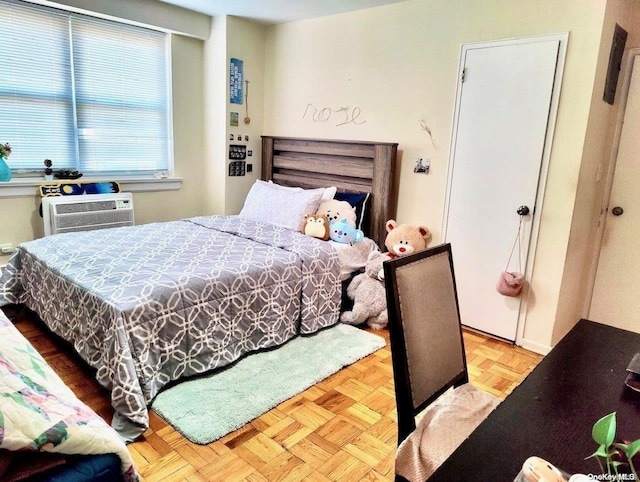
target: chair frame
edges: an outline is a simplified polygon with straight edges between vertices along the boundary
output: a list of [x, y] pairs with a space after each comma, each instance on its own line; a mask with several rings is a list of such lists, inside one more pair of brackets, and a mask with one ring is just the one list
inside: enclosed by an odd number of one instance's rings
[[[415, 416], [451, 387], [457, 387], [469, 382], [466, 360], [455, 277], [450, 243], [445, 243], [410, 255], [389, 260], [384, 263], [385, 285], [387, 301], [388, 321], [394, 378], [398, 424], [398, 445], [412, 432], [416, 429]], [[426, 400], [414, 408], [411, 386], [404, 331], [400, 310], [400, 303], [395, 270], [399, 267], [443, 253], [447, 252], [449, 261], [460, 334], [460, 341], [462, 345], [463, 369], [439, 390]]]

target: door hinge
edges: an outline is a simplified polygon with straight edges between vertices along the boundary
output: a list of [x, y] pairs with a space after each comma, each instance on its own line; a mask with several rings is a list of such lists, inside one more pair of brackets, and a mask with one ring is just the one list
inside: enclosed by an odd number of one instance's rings
[[463, 68], [461, 76], [461, 82], [463, 83], [465, 82], [466, 72], [466, 68]]

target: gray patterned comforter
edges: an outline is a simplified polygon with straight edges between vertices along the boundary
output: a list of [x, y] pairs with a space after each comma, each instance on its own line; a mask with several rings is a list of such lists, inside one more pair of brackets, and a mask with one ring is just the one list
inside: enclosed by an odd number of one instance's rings
[[0, 306], [9, 303], [23, 303], [38, 314], [51, 330], [70, 342], [87, 363], [97, 370], [96, 379], [111, 392], [112, 404], [116, 414], [112, 425], [127, 439], [131, 440], [149, 427], [147, 407], [160, 389], [172, 381], [227, 365], [248, 352], [281, 344], [298, 334], [312, 333], [338, 321], [340, 299], [339, 266], [337, 254], [326, 242], [265, 223], [257, 223], [232, 216], [212, 216], [98, 231], [56, 235], [21, 244], [0, 274]]

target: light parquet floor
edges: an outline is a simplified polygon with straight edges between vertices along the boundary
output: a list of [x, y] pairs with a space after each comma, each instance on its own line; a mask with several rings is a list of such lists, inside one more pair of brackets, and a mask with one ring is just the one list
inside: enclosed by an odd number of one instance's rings
[[[142, 440], [128, 446], [144, 481], [235, 481], [258, 482], [306, 481], [310, 482], [393, 481], [394, 456], [397, 440], [397, 423], [388, 335], [386, 330], [378, 333], [388, 341], [386, 347], [348, 367], [282, 404], [240, 429], [206, 446], [191, 443], [151, 411], [150, 427]], [[517, 347], [474, 333], [464, 332], [470, 378], [475, 385], [500, 397], [507, 396], [540, 360], [540, 356]], [[91, 371], [66, 345], [46, 332], [37, 321], [21, 316], [15, 324], [80, 399], [110, 422], [113, 414], [107, 393], [95, 382]]]

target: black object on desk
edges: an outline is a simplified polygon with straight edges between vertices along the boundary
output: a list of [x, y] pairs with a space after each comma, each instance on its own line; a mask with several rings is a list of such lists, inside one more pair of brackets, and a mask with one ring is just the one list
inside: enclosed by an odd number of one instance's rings
[[599, 474], [599, 467], [595, 458], [584, 460], [598, 448], [591, 436], [591, 429], [598, 419], [612, 412], [617, 411], [617, 436], [630, 440], [640, 439], [640, 394], [625, 386], [628, 365], [640, 348], [640, 334], [581, 319], [576, 326], [564, 337], [527, 377], [441, 466], [429, 480], [434, 481], [513, 481], [527, 458], [533, 456], [541, 457], [567, 473]]

